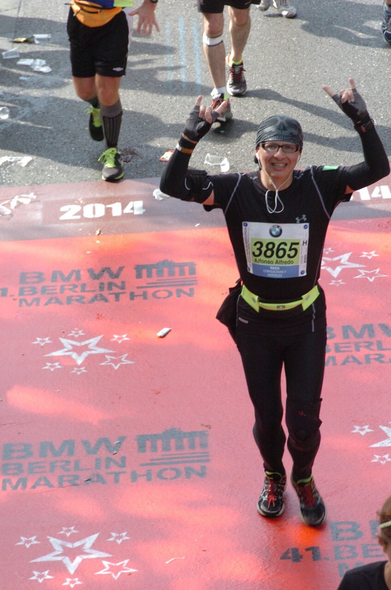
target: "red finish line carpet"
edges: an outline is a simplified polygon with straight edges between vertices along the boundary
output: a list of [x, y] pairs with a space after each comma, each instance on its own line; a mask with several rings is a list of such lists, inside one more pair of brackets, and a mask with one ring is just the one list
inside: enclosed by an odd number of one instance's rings
[[[332, 221], [325, 246], [321, 283], [327, 295], [329, 335], [322, 412], [322, 445], [313, 471], [329, 512], [326, 526], [313, 530], [301, 524], [295, 492], [288, 486], [285, 515], [274, 521], [261, 518], [255, 508], [262, 485], [262, 462], [252, 438], [252, 412], [238, 353], [225, 328], [215, 320], [215, 313], [237, 274], [225, 227], [194, 205], [154, 200], [148, 183], [136, 186], [139, 196], [128, 211], [132, 217], [127, 227], [122, 216], [114, 227], [111, 213], [130, 204], [109, 191], [126, 191], [98, 184], [86, 186], [82, 198], [63, 205], [67, 188], [35, 187], [41, 198], [13, 210], [13, 217], [0, 219], [2, 240], [0, 299], [2, 359], [1, 416], [2, 430], [1, 525], [2, 590], [85, 588], [140, 590], [282, 590], [335, 590], [346, 569], [383, 558], [376, 540], [376, 511], [390, 493], [391, 427], [390, 388], [391, 326], [389, 306], [390, 280], [390, 218]], [[79, 202], [99, 190], [106, 191], [102, 198], [111, 220], [96, 205], [87, 209]], [[65, 224], [54, 223], [45, 211], [58, 200]], [[164, 338], [156, 337], [162, 328], [172, 329]], [[286, 453], [287, 470], [292, 465]]]

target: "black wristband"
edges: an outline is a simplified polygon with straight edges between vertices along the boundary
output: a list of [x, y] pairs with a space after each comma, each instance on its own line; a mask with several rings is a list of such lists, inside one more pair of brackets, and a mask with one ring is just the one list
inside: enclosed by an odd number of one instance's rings
[[181, 136], [176, 147], [178, 150], [184, 153], [192, 153], [195, 148], [197, 144], [197, 143], [194, 142], [187, 139], [182, 136]]
[[355, 124], [354, 127], [357, 132], [361, 132], [365, 133], [366, 132], [370, 129], [374, 127], [374, 121], [369, 116], [367, 117], [361, 121]]

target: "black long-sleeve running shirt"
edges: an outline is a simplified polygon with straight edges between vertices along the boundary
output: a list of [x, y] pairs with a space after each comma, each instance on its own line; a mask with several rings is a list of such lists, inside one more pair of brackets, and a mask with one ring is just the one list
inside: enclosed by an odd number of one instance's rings
[[388, 174], [390, 169], [388, 159], [376, 130], [372, 128], [365, 133], [359, 132], [363, 147], [364, 162], [353, 166], [320, 166], [294, 171], [291, 185], [286, 189], [279, 191], [279, 206], [275, 206], [275, 193], [266, 190], [261, 183], [259, 173], [210, 175], [204, 173], [198, 174], [188, 171], [189, 155], [175, 150], [162, 177], [160, 188], [165, 193], [184, 200], [192, 200], [203, 203], [213, 191], [214, 195], [214, 205], [206, 209], [219, 208], [223, 210], [240, 275], [246, 287], [265, 301], [287, 301], [297, 299], [309, 291], [319, 279], [323, 246], [329, 221], [336, 206], [341, 202], [350, 200], [351, 192], [346, 193], [348, 187], [353, 191], [372, 184]]

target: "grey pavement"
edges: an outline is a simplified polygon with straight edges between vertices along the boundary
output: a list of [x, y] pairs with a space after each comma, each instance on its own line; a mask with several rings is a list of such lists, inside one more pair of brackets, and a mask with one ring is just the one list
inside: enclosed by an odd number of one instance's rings
[[[349, 121], [321, 88], [324, 83], [337, 90], [347, 86], [349, 76], [353, 76], [375, 120], [388, 153], [391, 149], [391, 133], [388, 117], [389, 75], [390, 47], [384, 43], [380, 30], [382, 8], [380, 0], [318, 0], [295, 0], [299, 13], [296, 19], [283, 19], [271, 8], [266, 14], [251, 6], [252, 28], [244, 56], [249, 91], [245, 97], [232, 99], [234, 118], [232, 124], [216, 127], [197, 148], [192, 159], [192, 166], [204, 168], [205, 153], [228, 157], [232, 171], [252, 169], [255, 132], [259, 121], [276, 112], [288, 114], [301, 121], [305, 134], [305, 144], [301, 165], [318, 164], [354, 164], [362, 159], [360, 142]], [[100, 164], [96, 161], [104, 148], [102, 144], [91, 141], [88, 134], [86, 104], [76, 97], [72, 85], [66, 24], [69, 4], [39, 0], [2, 0], [0, 10], [0, 105], [10, 108], [10, 119], [0, 121], [0, 156], [31, 156], [32, 160], [24, 167], [8, 162], [0, 166], [0, 180], [3, 187], [94, 181], [100, 179]], [[202, 51], [202, 20], [193, 0], [159, 0], [156, 14], [161, 29], [150, 38], [133, 35], [130, 49], [127, 74], [121, 85], [121, 97], [124, 113], [120, 142], [125, 161], [125, 179], [157, 178], [165, 166], [158, 160], [166, 150], [174, 147], [196, 96], [200, 93], [210, 100], [211, 83]], [[22, 58], [44, 59], [52, 71], [48, 73], [34, 72], [31, 67], [17, 64], [18, 59], [3, 59], [2, 52], [15, 48]], [[51, 34], [51, 39], [37, 44], [14, 44], [14, 37], [28, 37], [34, 34]], [[389, 201], [382, 200], [372, 205], [386, 214]], [[225, 36], [227, 50], [229, 46], [227, 26]]]

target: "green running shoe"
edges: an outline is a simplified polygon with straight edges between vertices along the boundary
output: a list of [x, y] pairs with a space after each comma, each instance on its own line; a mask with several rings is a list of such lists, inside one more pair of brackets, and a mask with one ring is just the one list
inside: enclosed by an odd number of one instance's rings
[[109, 182], [113, 182], [118, 181], [124, 176], [123, 163], [120, 151], [115, 147], [109, 148], [99, 157], [98, 161], [103, 163], [102, 179]]
[[102, 125], [100, 117], [100, 109], [90, 106], [87, 112], [90, 114], [89, 123], [89, 132], [92, 139], [96, 141], [102, 141], [104, 138], [104, 134]]

